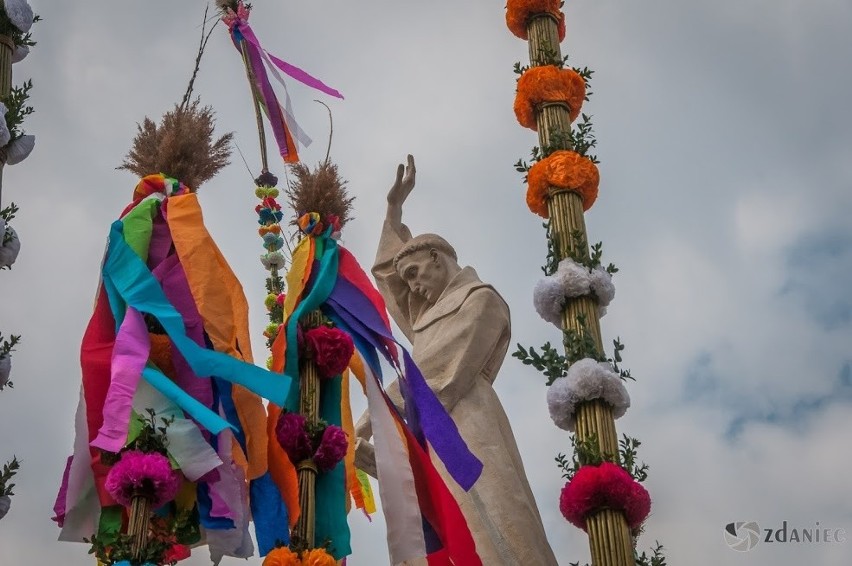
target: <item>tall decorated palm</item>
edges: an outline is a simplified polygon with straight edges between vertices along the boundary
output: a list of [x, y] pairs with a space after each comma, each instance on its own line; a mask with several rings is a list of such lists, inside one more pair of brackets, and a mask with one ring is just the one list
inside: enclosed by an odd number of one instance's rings
[[596, 201], [600, 178], [590, 117], [580, 111], [588, 99], [591, 70], [569, 67], [560, 46], [566, 32], [561, 0], [509, 0], [506, 9], [506, 24], [514, 35], [528, 41], [530, 64], [514, 66], [518, 77], [514, 108], [519, 125], [537, 131], [539, 144], [532, 150], [532, 164], [520, 159], [514, 166], [526, 176], [526, 201], [530, 211], [546, 220], [548, 252], [544, 278], [535, 286], [534, 303], [538, 314], [561, 330], [564, 355], [547, 343], [539, 350], [519, 346], [514, 356], [542, 371], [547, 377], [549, 410], [555, 425], [570, 432], [574, 453], [571, 460], [561, 454], [556, 458], [567, 481], [560, 495], [560, 510], [569, 522], [588, 533], [593, 566], [626, 566], [641, 563], [665, 564], [658, 544], [651, 557], [636, 552], [635, 541], [650, 510], [650, 496], [641, 483], [647, 476], [647, 466], [636, 461], [637, 440], [626, 435], [619, 439], [614, 421], [627, 411], [631, 403], [624, 382], [633, 379], [629, 371], [619, 367], [623, 345], [615, 339], [613, 356], [605, 355], [599, 320], [616, 293], [611, 279], [617, 268], [601, 264], [601, 244], [589, 246], [584, 214]]

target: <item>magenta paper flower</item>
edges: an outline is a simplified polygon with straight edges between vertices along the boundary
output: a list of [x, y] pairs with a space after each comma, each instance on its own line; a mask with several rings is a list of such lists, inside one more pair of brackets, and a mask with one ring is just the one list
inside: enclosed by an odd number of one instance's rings
[[276, 436], [280, 445], [284, 449], [291, 461], [295, 464], [311, 457], [313, 451], [310, 438], [306, 431], [306, 420], [304, 416], [297, 413], [285, 412], [280, 415], [276, 425]]
[[586, 530], [586, 519], [589, 514], [601, 508], [610, 508], [624, 512], [628, 526], [633, 529], [639, 526], [649, 514], [651, 505], [650, 496], [643, 486], [633, 479], [629, 473], [619, 466], [610, 462], [604, 462], [598, 466], [582, 466], [574, 476], [562, 489], [560, 499], [560, 510], [565, 518], [576, 527]]
[[127, 507], [131, 505], [133, 497], [137, 495], [142, 495], [150, 499], [152, 508], [157, 509], [175, 498], [181, 483], [181, 477], [179, 473], [172, 469], [168, 458], [160, 453], [146, 453], [136, 450], [131, 450], [122, 454], [121, 459], [110, 470], [106, 479], [105, 486], [107, 490], [117, 502]]
[[323, 433], [322, 438], [313, 458], [318, 470], [325, 472], [332, 470], [345, 456], [348, 448], [348, 439], [346, 434], [340, 427], [333, 425], [328, 425]]

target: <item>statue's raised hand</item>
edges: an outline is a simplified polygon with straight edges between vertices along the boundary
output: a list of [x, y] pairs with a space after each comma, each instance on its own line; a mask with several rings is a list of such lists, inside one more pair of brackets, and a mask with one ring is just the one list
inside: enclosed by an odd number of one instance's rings
[[395, 183], [391, 188], [388, 194], [387, 198], [389, 206], [401, 208], [415, 186], [415, 180], [416, 170], [413, 156], [409, 154], [407, 157], [407, 166], [401, 164], [398, 166]]

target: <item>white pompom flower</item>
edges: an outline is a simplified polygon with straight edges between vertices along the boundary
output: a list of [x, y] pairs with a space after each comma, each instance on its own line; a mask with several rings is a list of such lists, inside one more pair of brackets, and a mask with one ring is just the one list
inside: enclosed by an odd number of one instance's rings
[[571, 298], [587, 295], [590, 291], [590, 275], [589, 271], [586, 267], [579, 264], [570, 258], [566, 258], [560, 261], [556, 272], [554, 275], [561, 284], [563, 288], [563, 292], [566, 297]]
[[27, 0], [4, 0], [5, 11], [11, 23], [23, 33], [29, 32], [34, 21], [34, 14], [32, 9]]
[[[11, 267], [15, 262], [20, 251], [20, 241], [15, 230], [11, 226], [7, 226], [2, 234], [0, 232], [0, 268], [5, 267]], [[4, 234], [9, 234], [11, 237], [3, 244]]]
[[268, 270], [275, 268], [280, 270], [284, 268], [286, 264], [286, 259], [281, 252], [276, 251], [266, 253], [260, 256], [260, 259], [264, 267]]
[[19, 137], [9, 143], [7, 150], [7, 164], [14, 165], [19, 163], [28, 157], [34, 148], [35, 142], [35, 136], [28, 134]]
[[10, 376], [11, 370], [11, 356], [7, 354], [4, 357], [0, 358], [0, 391], [4, 388], [8, 382]]
[[8, 110], [4, 103], [0, 102], [0, 147], [2, 147], [9, 143], [11, 136], [10, 130], [9, 130], [5, 119], [5, 115]]
[[599, 266], [594, 269], [590, 275], [590, 288], [597, 298], [599, 306], [603, 307], [607, 307], [615, 297], [615, 287], [612, 281], [612, 275], [603, 268]]
[[630, 405], [629, 395], [620, 378], [613, 370], [609, 362], [599, 362], [593, 359], [585, 358], [572, 364], [565, 377], [559, 378], [549, 387], [547, 395], [548, 406], [551, 418], [558, 427], [573, 432], [576, 424], [575, 413], [578, 404], [597, 399], [601, 399], [613, 407], [613, 418], [619, 418], [625, 414]]
[[9, 510], [11, 505], [11, 499], [8, 495], [0, 496], [0, 521], [5, 517]]
[[14, 64], [19, 62], [26, 58], [30, 51], [29, 46], [25, 45], [17, 45], [12, 55], [12, 63]]
[[566, 301], [561, 282], [553, 276], [549, 276], [538, 281], [534, 289], [534, 295], [533, 300], [536, 311], [540, 315], [542, 319], [555, 325], [560, 327], [562, 320], [562, 312]]

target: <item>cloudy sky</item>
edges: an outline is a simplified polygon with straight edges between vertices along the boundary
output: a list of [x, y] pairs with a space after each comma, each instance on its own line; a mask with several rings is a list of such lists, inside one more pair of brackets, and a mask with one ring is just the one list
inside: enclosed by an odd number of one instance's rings
[[[762, 544], [744, 554], [726, 547], [722, 529], [728, 522], [754, 520], [763, 528], [844, 528], [852, 535], [852, 488], [847, 478], [852, 410], [852, 147], [851, 4], [843, 0], [721, 0], [714, 2], [645, 1], [639, 2], [567, 2], [568, 36], [562, 46], [573, 64], [594, 69], [593, 98], [584, 110], [594, 115], [602, 179], [600, 197], [586, 217], [591, 241], [604, 240], [605, 259], [618, 264], [617, 297], [601, 324], [607, 341], [619, 335], [626, 344], [625, 361], [638, 380], [629, 385], [634, 407], [617, 423], [618, 430], [640, 438], [654, 507], [639, 545], [646, 550], [659, 539], [673, 565], [847, 565], [851, 544]], [[107, 229], [130, 198], [136, 179], [116, 170], [142, 117], [157, 118], [182, 96], [194, 59], [204, 0], [41, 2], [33, 6], [45, 18], [33, 30], [39, 45], [14, 70], [16, 83], [33, 78], [33, 114], [24, 127], [38, 139], [30, 159], [3, 172], [3, 203], [14, 200], [22, 209], [15, 223], [24, 246], [14, 270], [0, 273], [0, 332], [24, 335], [13, 361], [14, 389], [0, 392], [0, 463], [16, 455], [24, 462], [10, 514], [0, 523], [0, 564], [91, 565], [85, 546], [55, 542], [58, 531], [48, 517], [70, 444], [79, 380], [78, 347], [89, 314]], [[545, 253], [543, 229], [524, 204], [524, 187], [511, 165], [537, 142], [534, 133], [518, 126], [513, 117], [514, 61], [527, 62], [526, 44], [505, 29], [503, 2], [482, 0], [417, 2], [317, 0], [309, 2], [256, 0], [253, 26], [267, 49], [343, 91], [346, 101], [326, 100], [334, 111], [333, 157], [357, 198], [355, 219], [346, 229], [343, 242], [367, 265], [371, 263], [395, 166], [410, 152], [417, 158], [418, 183], [404, 216], [414, 232], [436, 231], [455, 244], [462, 263], [472, 265], [503, 294], [512, 308], [514, 341], [537, 346], [560, 335], [534, 313], [530, 299]], [[562, 481], [552, 457], [570, 449], [567, 436], [547, 418], [543, 377], [508, 357], [496, 385], [511, 419], [550, 540], [561, 565], [589, 560], [588, 539], [562, 519], [557, 504]], [[232, 166], [202, 189], [207, 225], [243, 283], [252, 305], [256, 358], [263, 359], [263, 277], [254, 217], [253, 177], [236, 154]], [[222, 27], [211, 38], [195, 91], [216, 109], [221, 130], [232, 130], [253, 174], [259, 170], [253, 115], [239, 58]], [[325, 157], [328, 118], [314, 91], [292, 84], [296, 116], [316, 142], [301, 155], [311, 165]], [[387, 563], [383, 519], [352, 515], [354, 566]], [[209, 564], [202, 548], [186, 564]]]

